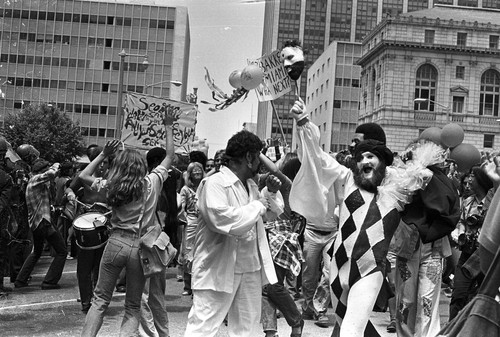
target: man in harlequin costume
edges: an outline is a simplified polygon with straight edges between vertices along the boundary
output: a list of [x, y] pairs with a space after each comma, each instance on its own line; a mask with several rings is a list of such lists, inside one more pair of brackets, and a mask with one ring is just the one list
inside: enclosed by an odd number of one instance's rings
[[[415, 191], [425, 186], [433, 174], [424, 165], [416, 161], [421, 157], [415, 155], [415, 163], [402, 164], [399, 168], [389, 167], [393, 162], [393, 154], [382, 142], [372, 139], [363, 140], [357, 144], [354, 153], [356, 164], [352, 170], [340, 164], [319, 147], [319, 129], [309, 121], [303, 101], [298, 99], [291, 110], [293, 116], [297, 122], [297, 132], [299, 140], [298, 154], [302, 165], [294, 181], [290, 196], [291, 208], [309, 220], [324, 217], [330, 204], [340, 205], [339, 218], [339, 230], [334, 245], [330, 271], [332, 305], [341, 337], [380, 336], [368, 320], [384, 279], [386, 255], [391, 238], [399, 223], [400, 218], [399, 213]], [[436, 156], [432, 158], [441, 160], [441, 156]], [[334, 193], [328, 193], [333, 189]]]

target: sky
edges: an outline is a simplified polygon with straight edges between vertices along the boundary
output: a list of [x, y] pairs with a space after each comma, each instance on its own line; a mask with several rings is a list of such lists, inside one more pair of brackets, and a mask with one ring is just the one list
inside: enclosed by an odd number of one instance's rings
[[[208, 69], [216, 85], [230, 96], [233, 89], [229, 84], [228, 77], [235, 70], [242, 70], [247, 64], [247, 59], [254, 59], [262, 56], [262, 46], [264, 14], [264, 1], [246, 0], [170, 0], [164, 2], [169, 5], [182, 5], [188, 8], [191, 35], [190, 50], [189, 72], [187, 87], [187, 93], [191, 92], [194, 87], [198, 87], [198, 101], [203, 100], [215, 103], [205, 81], [205, 67]], [[224, 110], [213, 112], [209, 111], [209, 105], [199, 103], [199, 111], [196, 132], [198, 139], [206, 139], [209, 146], [209, 158], [219, 149], [225, 148], [227, 141], [233, 134], [242, 129], [243, 122], [257, 122], [257, 115], [258, 101], [255, 93], [252, 89], [245, 101], [238, 101]]]

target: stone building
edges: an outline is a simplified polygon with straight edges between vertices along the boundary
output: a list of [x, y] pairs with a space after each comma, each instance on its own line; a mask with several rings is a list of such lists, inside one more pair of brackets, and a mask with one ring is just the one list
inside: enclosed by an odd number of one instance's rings
[[490, 152], [499, 148], [500, 126], [499, 120], [500, 82], [499, 55], [500, 11], [492, 9], [441, 6], [386, 18], [363, 40], [363, 55], [357, 63], [362, 67], [359, 123], [372, 121], [381, 124], [386, 131], [388, 144], [393, 151], [401, 151], [426, 128], [433, 126], [441, 127], [452, 122], [461, 125], [465, 131], [464, 143], [472, 144], [482, 151]]

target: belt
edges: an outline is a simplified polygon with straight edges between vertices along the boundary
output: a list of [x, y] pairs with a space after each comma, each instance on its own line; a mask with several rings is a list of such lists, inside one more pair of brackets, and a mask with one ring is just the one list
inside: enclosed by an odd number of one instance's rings
[[115, 228], [111, 230], [111, 235], [117, 235], [122, 237], [126, 237], [130, 238], [135, 239], [139, 238], [138, 234], [134, 232], [127, 230], [126, 230], [119, 228]]
[[308, 228], [310, 230], [321, 235], [328, 235], [333, 233], [333, 231], [324, 231]]

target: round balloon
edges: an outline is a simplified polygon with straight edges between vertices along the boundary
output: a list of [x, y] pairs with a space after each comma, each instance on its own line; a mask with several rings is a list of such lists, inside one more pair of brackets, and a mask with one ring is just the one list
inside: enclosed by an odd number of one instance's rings
[[442, 130], [438, 127], [430, 127], [424, 130], [423, 130], [419, 137], [419, 139], [424, 139], [429, 140], [439, 145], [441, 144], [441, 136]]
[[450, 155], [450, 159], [454, 159], [457, 164], [459, 172], [465, 173], [469, 171], [474, 165], [480, 164], [481, 160], [481, 155], [478, 149], [474, 146], [470, 144], [462, 143], [452, 149]]
[[242, 87], [241, 77], [242, 71], [240, 70], [234, 70], [229, 76], [229, 81], [230, 85], [236, 89], [238, 89]]
[[246, 66], [243, 70], [241, 74], [241, 81], [242, 87], [248, 90], [251, 90], [257, 88], [262, 81], [263, 79], [264, 73], [262, 69], [258, 66], [253, 64]]
[[459, 125], [454, 123], [451, 123], [446, 125], [442, 128], [441, 137], [441, 143], [448, 147], [453, 148], [461, 144], [464, 139], [464, 132], [463, 128]]

